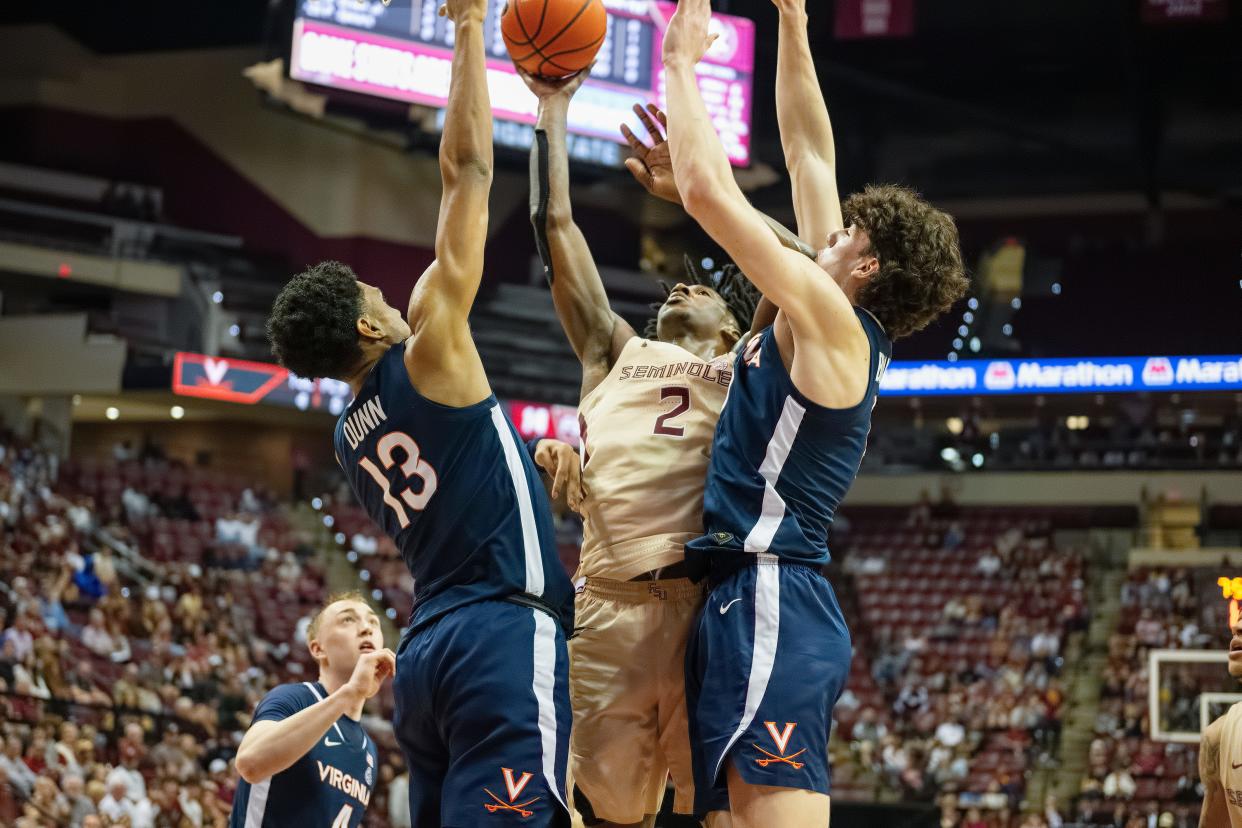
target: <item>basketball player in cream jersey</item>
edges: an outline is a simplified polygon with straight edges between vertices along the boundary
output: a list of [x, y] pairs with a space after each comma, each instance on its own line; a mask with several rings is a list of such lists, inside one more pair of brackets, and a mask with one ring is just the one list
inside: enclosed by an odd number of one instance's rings
[[[1242, 828], [1242, 703], [1237, 703], [1209, 726], [1202, 735], [1199, 758], [1200, 777], [1204, 788], [1204, 800], [1199, 824], [1201, 828]], [[1235, 680], [1242, 681], [1242, 619], [1233, 626], [1228, 659], [1228, 673]]]
[[[673, 287], [645, 339], [612, 311], [590, 251], [571, 214], [565, 112], [585, 73], [557, 84], [523, 75], [540, 102], [532, 160], [532, 219], [556, 309], [583, 369], [580, 409], [584, 536], [578, 577], [586, 582], [577, 598], [576, 634], [571, 643], [570, 689], [574, 715], [570, 754], [574, 803], [587, 826], [653, 826], [670, 774], [676, 791], [674, 811], [689, 814], [694, 802], [684, 692], [685, 638], [702, 604], [703, 588], [685, 578], [683, 543], [701, 533], [703, 489], [714, 431], [732, 376], [731, 353], [750, 324], [757, 294], [736, 269], [729, 266], [718, 283], [688, 267], [688, 280]], [[663, 175], [653, 180], [650, 167], [633, 158], [631, 170], [652, 194], [675, 201], [671, 169], [650, 158]], [[650, 113], [637, 110], [658, 145], [649, 149], [626, 130], [626, 138], [641, 156], [661, 151], [662, 139]], [[795, 237], [772, 227], [787, 242]]]

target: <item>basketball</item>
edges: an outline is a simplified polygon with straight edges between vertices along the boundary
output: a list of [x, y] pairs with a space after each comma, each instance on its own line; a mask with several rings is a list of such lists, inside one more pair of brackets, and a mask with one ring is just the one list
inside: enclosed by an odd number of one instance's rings
[[604, 40], [607, 26], [607, 16], [602, 0], [510, 0], [502, 15], [501, 27], [504, 40], [510, 55], [516, 65], [537, 76], [555, 78], [568, 76], [590, 65]]

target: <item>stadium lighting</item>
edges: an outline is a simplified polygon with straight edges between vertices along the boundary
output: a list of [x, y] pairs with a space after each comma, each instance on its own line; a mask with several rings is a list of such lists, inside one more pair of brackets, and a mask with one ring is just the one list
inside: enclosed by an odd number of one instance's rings
[[230, 336], [234, 337], [238, 337], [240, 334], [240, 328], [238, 324], [234, 324], [230, 326], [229, 331]]
[[373, 599], [377, 601], [382, 599], [383, 595], [382, 591], [379, 589], [373, 589], [371, 594]]
[[970, 350], [975, 353], [980, 352], [981, 348], [981, 342], [980, 338], [976, 336], [971, 338], [970, 343]]
[[1061, 283], [1057, 282], [1052, 284], [1051, 288], [1051, 292], [1055, 295], [1060, 295], [1062, 291]]
[[325, 515], [323, 518], [323, 523], [325, 527], [331, 528], [334, 524], [334, 520], [333, 516], [329, 515]]
[[968, 306], [970, 310], [977, 310], [979, 306], [978, 298], [971, 297], [968, 301]]
[[970, 311], [968, 311], [963, 314], [963, 321], [968, 324], [973, 323], [974, 319], [974, 314]]
[[713, 269], [715, 264], [713, 259], [710, 257], [704, 257], [701, 261], [701, 265], [703, 269], [709, 271]]
[[367, 569], [363, 569], [359, 571], [359, 576], [361, 580], [368, 583], [371, 577], [371, 573]]
[[105, 415], [108, 420], [117, 420], [120, 415], [119, 409], [110, 405], [105, 411]]
[[966, 325], [961, 325], [958, 330], [959, 336], [965, 337], [969, 332], [969, 327]]
[[941, 450], [940, 456], [946, 463], [954, 463], [960, 460], [960, 454], [957, 448], [951, 447], [947, 447]]
[[170, 417], [175, 420], [179, 420], [183, 418], [185, 414], [185, 409], [179, 405], [175, 405], [170, 408]]
[[975, 453], [971, 459], [972, 465], [976, 468], [980, 468], [984, 465], [985, 459], [983, 454], [979, 453]]
[[952, 344], [955, 350], [959, 350], [964, 347], [964, 340], [959, 337], [954, 339]]
[[313, 509], [317, 511], [321, 510], [323, 503], [321, 498], [316, 497], [311, 500], [311, 505]]
[[396, 610], [390, 607], [385, 612], [386, 616], [390, 619], [395, 619], [397, 616]]
[[959, 417], [951, 417], [945, 420], [946, 427], [949, 432], [955, 435], [960, 435], [964, 429], [964, 421]]
[[346, 535], [342, 532], [337, 532], [334, 536], [335, 542], [339, 545], [343, 545], [346, 543], [347, 539]]
[[130, 589], [127, 587], [123, 587], [121, 590], [121, 595], [125, 598], [129, 598], [131, 593]]
[[958, 354], [955, 352], [947, 354], [947, 361], [952, 362], [958, 362]]
[[1016, 297], [1011, 300], [1011, 308], [1015, 310], [1021, 309], [1022, 303], [1020, 297]]
[[223, 301], [223, 292], [216, 290], [212, 295], [211, 299], [214, 304], [221, 304]]
[[1008, 336], [1012, 336], [1013, 332], [1013, 328], [1012, 324], [1006, 323], [1002, 328], [1003, 335]]
[[358, 554], [351, 549], [346, 555], [347, 561], [351, 563], [355, 563], [358, 559]]

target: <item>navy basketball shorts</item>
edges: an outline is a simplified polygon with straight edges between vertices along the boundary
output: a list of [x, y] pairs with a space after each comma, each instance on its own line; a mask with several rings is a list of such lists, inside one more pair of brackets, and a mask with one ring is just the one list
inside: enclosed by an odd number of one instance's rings
[[410, 772], [409, 795], [413, 828], [473, 828], [517, 825], [561, 828], [570, 824], [566, 803], [566, 772], [571, 721], [566, 640], [558, 622], [541, 610], [501, 601], [487, 601], [463, 606], [403, 640], [396, 658], [394, 731]]
[[695, 789], [695, 815], [701, 819], [710, 811], [728, 810], [727, 762], [731, 762], [746, 783], [802, 789], [830, 794], [828, 747], [832, 709], [845, 686], [852, 657], [851, 638], [831, 584], [818, 571], [802, 565], [781, 565], [775, 555], [758, 554], [755, 561], [730, 574], [712, 588], [688, 646], [686, 688]]

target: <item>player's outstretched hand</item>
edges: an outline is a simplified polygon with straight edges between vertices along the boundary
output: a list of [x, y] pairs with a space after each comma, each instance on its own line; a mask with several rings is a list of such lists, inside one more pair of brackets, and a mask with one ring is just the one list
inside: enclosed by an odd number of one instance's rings
[[485, 18], [489, 7], [489, 0], [447, 0], [439, 9], [439, 15], [445, 17], [459, 24], [468, 19], [473, 19], [478, 22], [482, 22]]
[[546, 78], [532, 74], [521, 67], [515, 66], [517, 72], [528, 87], [537, 97], [541, 102], [562, 99], [567, 104], [589, 75], [594, 64], [585, 68], [569, 76], [560, 79]]
[[377, 693], [385, 679], [395, 674], [396, 665], [394, 652], [385, 648], [363, 654], [358, 660], [347, 686], [364, 699], [369, 699]]
[[639, 183], [652, 195], [680, 206], [682, 201], [674, 179], [669, 148], [666, 137], [667, 119], [665, 113], [653, 104], [647, 104], [646, 109], [640, 104], [635, 104], [633, 109], [651, 137], [652, 143], [650, 147], [625, 124], [620, 124], [620, 130], [631, 149], [631, 156], [625, 160], [625, 166]]
[[711, 13], [710, 0], [680, 0], [665, 32], [663, 44], [663, 60], [666, 66], [674, 64], [684, 66], [697, 64], [703, 57], [719, 35], [709, 33]]
[[579, 514], [584, 496], [579, 456], [572, 446], [558, 440], [546, 439], [540, 441], [537, 445], [534, 458], [536, 462], [553, 479], [552, 496], [554, 500], [564, 491], [569, 507]]

